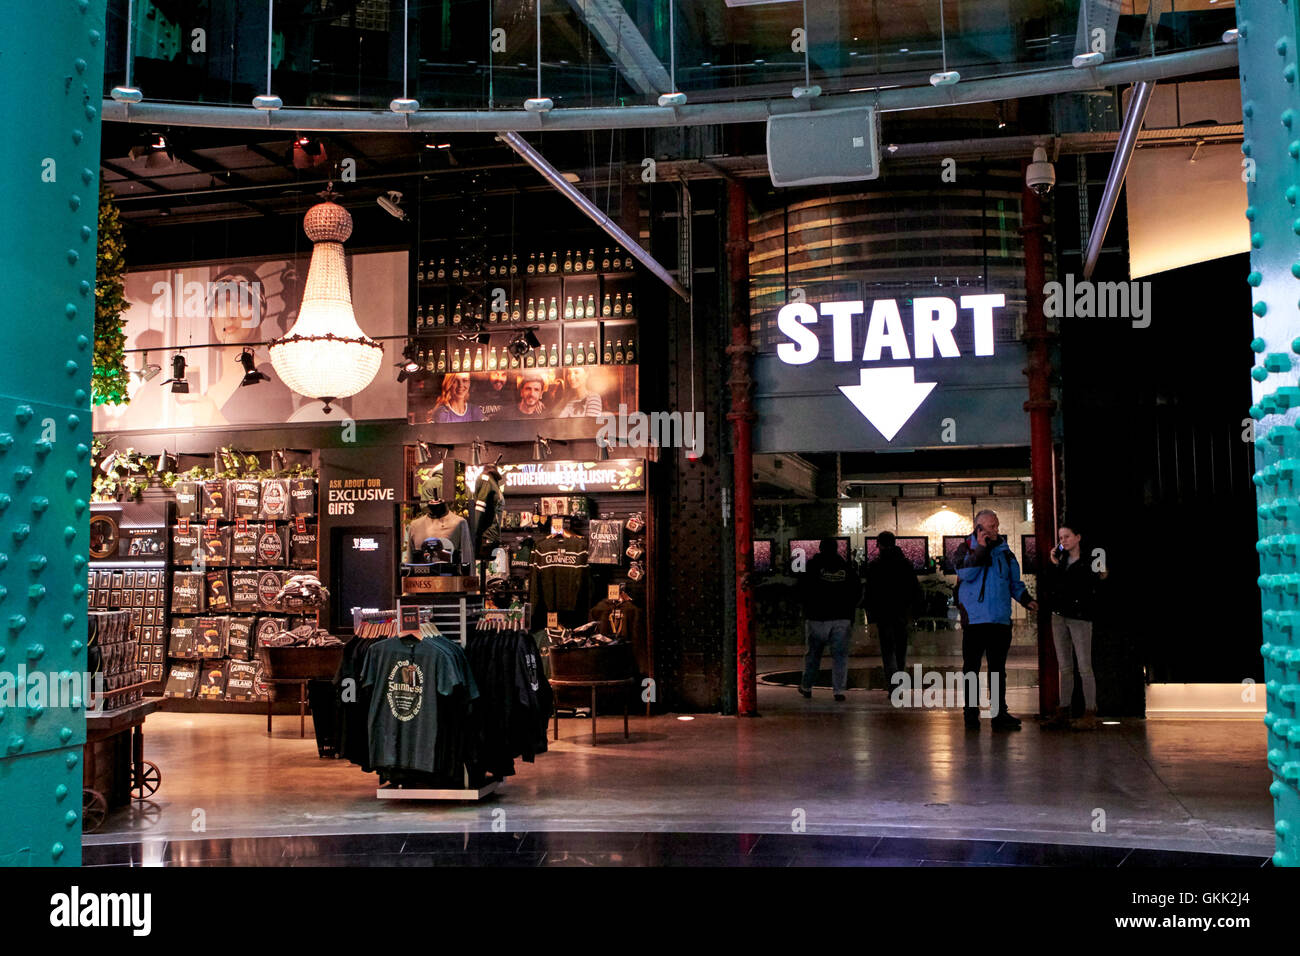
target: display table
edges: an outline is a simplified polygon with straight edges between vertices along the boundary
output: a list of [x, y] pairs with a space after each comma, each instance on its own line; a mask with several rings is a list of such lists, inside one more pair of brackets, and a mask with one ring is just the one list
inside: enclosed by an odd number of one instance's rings
[[271, 736], [273, 708], [275, 697], [274, 688], [280, 685], [298, 685], [298, 698], [300, 722], [300, 738], [305, 738], [305, 717], [307, 706], [307, 684], [314, 680], [332, 680], [337, 672], [343, 656], [343, 647], [283, 647], [265, 646], [258, 649], [259, 655], [265, 666], [265, 683], [272, 687], [267, 699], [267, 734]]
[[[553, 688], [560, 687], [590, 687], [592, 696], [591, 717], [593, 746], [596, 742], [597, 700], [598, 689], [604, 687], [623, 687], [625, 691], [624, 699], [623, 732], [624, 739], [629, 739], [629, 698], [637, 685], [637, 679], [633, 677], [618, 679], [561, 679], [551, 678], [549, 682]], [[553, 739], [559, 740], [559, 715], [558, 708], [553, 711]]]
[[[129, 803], [131, 798], [142, 800], [154, 793], [161, 784], [161, 774], [158, 766], [143, 759], [143, 723], [147, 716], [159, 707], [159, 698], [146, 698], [129, 705], [110, 711], [88, 712], [86, 716], [86, 738], [83, 761], [83, 828], [92, 832], [101, 825], [109, 810]], [[96, 754], [98, 744], [112, 741], [122, 735], [128, 735], [130, 757], [125, 775], [120, 775], [114, 770], [108, 786], [101, 790], [95, 786], [99, 769]]]

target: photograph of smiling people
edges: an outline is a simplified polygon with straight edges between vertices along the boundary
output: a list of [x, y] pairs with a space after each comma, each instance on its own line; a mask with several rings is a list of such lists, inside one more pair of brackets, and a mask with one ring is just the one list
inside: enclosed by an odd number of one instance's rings
[[[124, 284], [127, 306], [123, 314], [127, 367], [130, 371], [129, 404], [95, 406], [94, 427], [99, 431], [220, 426], [403, 417], [406, 390], [393, 379], [381, 376], [359, 395], [336, 402], [336, 413], [326, 416], [321, 403], [293, 393], [274, 372], [265, 343], [280, 337], [294, 324], [301, 302], [308, 258], [248, 259], [128, 272]], [[405, 317], [398, 305], [405, 302], [405, 256], [396, 252], [350, 255], [353, 307], [359, 326], [373, 337], [405, 333]], [[245, 348], [253, 349], [255, 368], [270, 378], [242, 388], [245, 371], [239, 360]], [[173, 355], [184, 354], [187, 391], [174, 391], [171, 385]], [[392, 341], [382, 340], [386, 353], [391, 353]], [[152, 366], [161, 366], [159, 374], [149, 373]]]
[[440, 394], [435, 403], [433, 414], [433, 422], [442, 424], [460, 422], [476, 422], [484, 420], [483, 412], [481, 406], [471, 403], [469, 399], [471, 389], [470, 374], [466, 372], [446, 374], [442, 380]]

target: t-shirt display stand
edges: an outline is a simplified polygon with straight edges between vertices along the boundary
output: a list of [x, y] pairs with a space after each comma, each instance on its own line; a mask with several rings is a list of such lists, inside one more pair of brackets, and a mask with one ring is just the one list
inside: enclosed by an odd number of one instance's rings
[[[503, 781], [498, 779], [489, 781], [477, 788], [469, 787], [468, 769], [462, 768], [462, 788], [424, 788], [392, 786], [382, 786], [376, 789], [376, 798], [382, 800], [407, 800], [469, 802], [481, 800], [500, 789]], [[372, 621], [387, 620], [396, 625], [396, 609], [361, 614], [363, 620]], [[461, 624], [459, 643], [464, 644], [467, 631], [465, 596], [459, 595], [460, 624]], [[434, 608], [430, 605], [421, 608], [421, 623], [432, 622]]]

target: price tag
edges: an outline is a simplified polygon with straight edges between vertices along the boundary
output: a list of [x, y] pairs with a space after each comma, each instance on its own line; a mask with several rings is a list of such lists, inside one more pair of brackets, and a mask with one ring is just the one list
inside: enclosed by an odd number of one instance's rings
[[178, 531], [181, 535], [185, 535], [189, 533], [190, 518], [183, 516], [178, 518]]
[[421, 633], [419, 616], [420, 606], [412, 604], [401, 604], [399, 608], [399, 636], [407, 636], [420, 637]]
[[607, 594], [608, 600], [613, 601], [617, 601], [621, 599], [621, 586], [616, 584], [608, 585]]
[[558, 617], [558, 612], [547, 612], [547, 627], [552, 628], [558, 628], [559, 624]]
[[296, 531], [299, 533], [306, 533], [306, 517], [304, 514], [300, 514], [295, 517]]
[[215, 534], [218, 530], [218, 519], [215, 517], [210, 517], [207, 521], [207, 531]]
[[243, 517], [236, 518], [236, 530], [242, 533], [247, 531], [248, 523], [247, 518]]

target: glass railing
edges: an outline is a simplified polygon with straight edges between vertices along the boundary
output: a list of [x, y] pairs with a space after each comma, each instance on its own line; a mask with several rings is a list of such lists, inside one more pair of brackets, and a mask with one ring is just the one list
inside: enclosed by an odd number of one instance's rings
[[128, 1], [131, 8], [131, 81], [152, 101], [244, 106], [266, 91], [270, 35], [270, 89], [288, 107], [383, 109], [403, 92], [403, 25], [407, 25], [406, 92], [426, 109], [519, 109], [525, 99], [538, 95], [537, 1], [541, 3], [541, 95], [553, 99], [556, 109], [651, 104], [675, 86], [694, 103], [789, 96], [794, 86], [818, 85], [827, 93], [929, 84], [932, 73], [958, 71], [963, 81], [1067, 67], [1077, 54], [1101, 50], [1107, 62], [1213, 46], [1236, 21], [1231, 0], [949, 0], [806, 0], [778, 0], [674, 0], [603, 0], [276, 0], [269, 24], [268, 0], [109, 0], [104, 92], [126, 81]]

